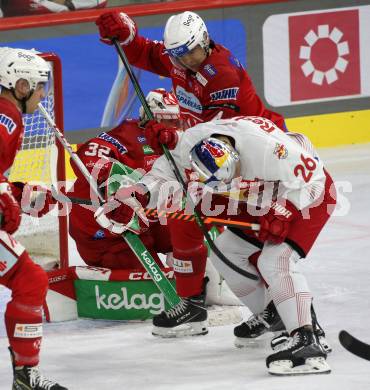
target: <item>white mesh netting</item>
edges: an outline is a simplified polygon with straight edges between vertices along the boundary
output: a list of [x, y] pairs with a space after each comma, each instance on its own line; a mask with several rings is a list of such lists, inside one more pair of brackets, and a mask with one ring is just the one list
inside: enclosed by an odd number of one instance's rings
[[[10, 172], [9, 180], [13, 182], [16, 181], [40, 184], [49, 188], [57, 179], [57, 149], [55, 145], [55, 138], [53, 130], [47, 123], [39, 110], [33, 114], [24, 116], [25, 131], [21, 147], [17, 154], [16, 158]], [[26, 248], [36, 262], [41, 264], [47, 269], [59, 259], [59, 234], [58, 209], [56, 208], [43, 217], [39, 218], [32, 217], [25, 214], [22, 215], [22, 223], [15, 236]], [[54, 120], [55, 117], [54, 106], [55, 102], [53, 90], [50, 89], [48, 96], [41, 102]]]

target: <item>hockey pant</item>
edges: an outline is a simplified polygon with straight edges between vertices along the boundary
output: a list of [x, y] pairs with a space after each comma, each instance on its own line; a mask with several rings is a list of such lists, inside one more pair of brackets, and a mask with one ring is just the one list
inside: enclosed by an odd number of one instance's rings
[[312, 324], [311, 314], [310, 310], [312, 297], [305, 277], [301, 272], [297, 263], [300, 257], [298, 253], [287, 243], [277, 244], [265, 243], [261, 252], [258, 247], [239, 237], [227, 229], [216, 239], [215, 243], [227, 258], [240, 268], [260, 276], [259, 281], [249, 279], [233, 270], [219, 260], [217, 256], [211, 255], [212, 262], [226, 281], [229, 287], [240, 300], [255, 314], [262, 312], [272, 298], [286, 328], [290, 332], [302, 326]]
[[48, 280], [46, 272], [32, 261], [22, 245], [21, 245], [8, 234], [0, 230], [0, 283], [8, 288], [12, 291], [11, 299], [7, 306], [5, 313], [5, 321], [6, 329], [10, 345], [14, 352], [16, 365], [21, 366], [25, 365], [34, 366], [38, 364], [42, 335], [42, 307], [48, 288]]

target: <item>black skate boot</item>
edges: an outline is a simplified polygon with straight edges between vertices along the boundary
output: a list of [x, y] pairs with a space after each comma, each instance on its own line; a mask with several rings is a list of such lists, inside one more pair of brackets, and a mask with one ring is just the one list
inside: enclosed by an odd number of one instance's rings
[[283, 376], [288, 375], [321, 374], [326, 373], [330, 373], [331, 369], [326, 360], [326, 354], [322, 349], [315, 335], [310, 327], [303, 327], [296, 330], [292, 335], [286, 348], [267, 357], [266, 362], [267, 367], [270, 374]]
[[68, 390], [67, 388], [62, 386], [55, 382], [45, 378], [43, 376], [40, 372], [38, 366], [31, 367], [29, 366], [23, 366], [17, 367], [14, 363], [14, 354], [10, 346], [9, 349], [11, 356], [13, 368], [13, 372], [14, 376], [12, 390]]
[[324, 352], [328, 353], [332, 352], [332, 349], [326, 338], [325, 332], [318, 322], [314, 309], [313, 305], [311, 305], [311, 309], [312, 321], [314, 332]]
[[205, 307], [206, 290], [204, 286], [204, 290], [201, 295], [185, 298], [182, 299], [180, 303], [167, 311], [163, 311], [158, 315], [153, 317], [153, 327], [152, 334], [155, 336], [159, 336], [165, 338], [170, 338], [187, 336], [204, 335], [208, 333], [207, 320], [207, 311]]
[[[313, 305], [311, 305], [312, 324], [313, 326], [314, 332], [324, 352], [328, 354], [333, 351], [325, 336], [325, 333], [323, 329], [320, 325], [317, 320], [316, 314], [314, 310]], [[274, 352], [284, 349], [289, 341], [289, 335], [287, 331], [283, 331], [282, 333], [274, 337], [271, 341], [271, 347]]]
[[273, 301], [271, 301], [262, 313], [256, 314], [252, 316], [249, 320], [241, 324], [234, 328], [234, 334], [236, 337], [235, 342], [235, 346], [239, 348], [245, 347], [249, 345], [254, 341], [264, 334], [268, 332], [274, 332], [282, 330], [285, 328], [277, 311]]

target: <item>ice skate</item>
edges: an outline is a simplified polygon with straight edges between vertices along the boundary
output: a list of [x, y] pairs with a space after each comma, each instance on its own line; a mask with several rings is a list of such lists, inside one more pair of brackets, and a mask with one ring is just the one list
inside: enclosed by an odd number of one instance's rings
[[[318, 322], [313, 306], [311, 306], [312, 321], [314, 332], [318, 340], [320, 345], [325, 353], [329, 353], [332, 352], [332, 349], [326, 338], [325, 332]], [[284, 331], [282, 333], [276, 336], [272, 339], [270, 343], [272, 350], [276, 352], [281, 350], [285, 348], [289, 341], [289, 336], [288, 332]]]
[[296, 331], [289, 340], [289, 342], [286, 348], [267, 357], [266, 362], [269, 374], [282, 376], [293, 375], [322, 374], [327, 374], [331, 371], [330, 367], [326, 361], [326, 354], [322, 349], [315, 335], [312, 330], [303, 327], [296, 330]]
[[159, 336], [165, 338], [182, 337], [187, 336], [204, 335], [208, 333], [207, 316], [207, 311], [205, 307], [205, 294], [182, 299], [180, 303], [167, 311], [164, 311], [153, 318], [153, 326], [152, 335]]
[[235, 346], [239, 348], [246, 347], [252, 344], [257, 340], [261, 340], [263, 338], [261, 336], [268, 332], [274, 332], [279, 331], [284, 329], [284, 326], [272, 300], [262, 313], [254, 315], [247, 321], [234, 328], [234, 334], [236, 337], [235, 342]]
[[15, 366], [14, 361], [14, 354], [11, 348], [9, 348], [11, 355], [13, 367], [13, 371], [14, 377], [13, 381], [12, 390], [68, 390], [68, 389], [51, 380], [45, 378], [40, 372], [38, 366], [30, 367], [32, 366]]

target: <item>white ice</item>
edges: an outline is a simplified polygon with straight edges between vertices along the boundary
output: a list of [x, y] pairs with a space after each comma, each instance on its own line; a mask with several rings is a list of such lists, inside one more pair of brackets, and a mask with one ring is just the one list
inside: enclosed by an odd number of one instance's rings
[[[80, 320], [66, 323], [46, 324], [41, 359], [42, 369], [46, 376], [57, 380], [71, 390], [146, 389], [204, 390], [208, 389], [289, 390], [364, 390], [370, 387], [370, 362], [355, 357], [341, 347], [337, 337], [339, 331], [344, 328], [363, 341], [370, 343], [370, 145], [358, 145], [349, 147], [321, 150], [320, 154], [338, 184], [342, 207], [337, 209], [345, 215], [333, 217], [324, 230], [309, 256], [302, 264], [315, 297], [315, 304], [319, 319], [335, 351], [327, 359], [333, 370], [330, 375], [279, 378], [268, 375], [265, 365], [265, 358], [270, 352], [268, 345], [240, 350], [233, 347], [233, 326], [211, 328], [207, 336], [179, 339], [164, 340], [151, 337], [151, 323], [126, 323], [103, 321]], [[4, 326], [0, 323], [0, 390], [10, 390], [12, 376]], [[2, 316], [5, 304], [9, 297], [7, 290], [0, 288], [0, 311]], [[346, 210], [346, 204], [350, 206], [350, 210]]]

